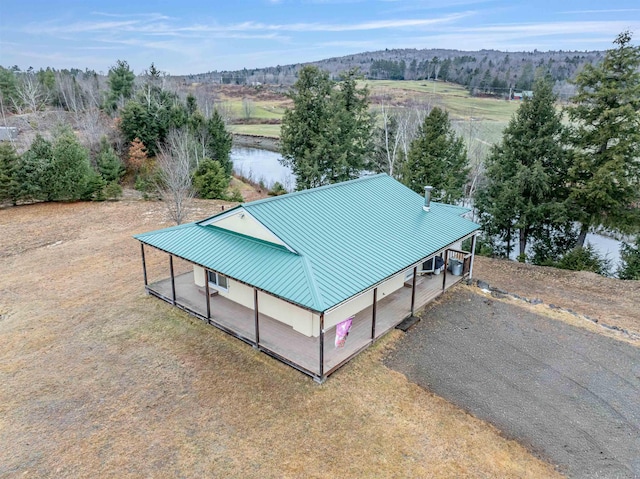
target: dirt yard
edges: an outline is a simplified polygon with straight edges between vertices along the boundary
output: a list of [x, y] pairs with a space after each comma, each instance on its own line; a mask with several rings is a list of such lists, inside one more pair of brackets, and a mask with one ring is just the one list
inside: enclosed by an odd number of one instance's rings
[[[129, 200], [113, 203], [40, 204], [0, 210], [0, 478], [163, 477], [356, 478], [367, 477], [556, 477], [555, 469], [534, 457], [521, 444], [503, 438], [495, 428], [408, 381], [404, 376], [386, 368], [380, 360], [403, 334], [395, 331], [332, 376], [326, 383], [320, 386], [298, 372], [170, 306], [144, 294], [139, 245], [130, 235], [168, 225], [162, 203]], [[219, 203], [198, 201], [194, 219], [220, 211]]]
[[547, 304], [553, 304], [597, 319], [601, 322], [626, 329], [640, 335], [640, 281], [623, 281], [612, 278], [606, 278], [590, 272], [576, 272], [547, 267], [541, 267], [509, 261], [480, 257], [476, 257], [473, 277], [487, 281], [492, 286], [530, 299], [537, 298], [542, 300]]

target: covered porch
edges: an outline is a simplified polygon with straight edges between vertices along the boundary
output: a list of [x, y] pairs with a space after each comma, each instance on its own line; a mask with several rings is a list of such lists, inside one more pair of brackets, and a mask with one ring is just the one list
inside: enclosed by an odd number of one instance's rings
[[[441, 273], [421, 272], [422, 263], [406, 270], [404, 285], [389, 294], [379, 291], [379, 287], [374, 287], [362, 293], [369, 305], [354, 315], [348, 337], [343, 347], [335, 347], [336, 325], [325, 328], [325, 312], [311, 312], [318, 318], [319, 326], [315, 335], [310, 336], [297, 331], [287, 324], [261, 312], [260, 303], [268, 299], [269, 293], [253, 288], [253, 309], [226, 298], [211, 289], [207, 280], [204, 288], [195, 284], [193, 271], [174, 271], [174, 256], [168, 253], [169, 278], [148, 282], [145, 260], [145, 244], [141, 243], [146, 292], [182, 309], [216, 327], [312, 377], [320, 382], [354, 356], [397, 325], [405, 318], [411, 316], [456, 283], [472, 275], [473, 254], [448, 248], [439, 253], [443, 259], [445, 267]], [[457, 268], [449, 268], [457, 262], [462, 266]], [[472, 239], [472, 252], [475, 241], [475, 235]]]

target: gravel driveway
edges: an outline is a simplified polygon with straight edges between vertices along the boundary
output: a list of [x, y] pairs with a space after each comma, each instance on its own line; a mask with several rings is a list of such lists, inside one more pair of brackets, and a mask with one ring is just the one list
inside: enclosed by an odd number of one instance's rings
[[387, 366], [405, 374], [409, 379], [497, 427], [508, 437], [516, 439], [572, 477], [640, 477], [640, 348], [539, 315], [513, 305], [490, 299], [459, 287], [442, 302], [427, 309], [421, 322], [410, 330], [386, 360]]

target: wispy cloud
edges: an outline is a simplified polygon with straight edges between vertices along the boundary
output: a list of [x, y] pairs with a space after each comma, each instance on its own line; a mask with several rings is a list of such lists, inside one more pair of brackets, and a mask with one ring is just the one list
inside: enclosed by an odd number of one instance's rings
[[135, 32], [140, 34], [167, 35], [173, 35], [182, 33], [207, 32], [256, 32], [265, 31], [272, 32], [276, 31], [289, 32], [341, 32], [400, 29], [407, 28], [417, 28], [440, 24], [451, 23], [474, 14], [474, 12], [463, 12], [430, 18], [412, 18], [368, 21], [351, 23], [289, 23], [279, 24], [250, 21], [233, 24], [203, 24], [179, 25], [164, 21], [170, 17], [157, 14], [142, 15], [137, 19], [133, 19], [117, 21], [87, 21], [64, 24], [58, 22], [30, 23], [22, 31], [32, 34], [67, 35], [77, 33], [106, 32]]
[[95, 12], [91, 12], [91, 15], [105, 16], [106, 17], [121, 18], [142, 17], [145, 19], [164, 20], [168, 20], [174, 18], [158, 13], [151, 12], [143, 13], [112, 13], [97, 11], [93, 11]]
[[640, 8], [628, 8], [626, 9], [608, 9], [586, 10], [581, 10], [563, 11], [557, 12], [560, 14], [590, 14], [613, 13], [621, 13], [636, 12], [640, 12]]
[[[572, 22], [559, 22], [525, 23], [501, 24], [459, 29], [464, 32], [505, 33], [516, 34], [522, 36], [543, 36], [552, 35], [609, 33], [618, 32], [630, 26], [628, 22], [622, 21], [576, 21]], [[640, 25], [638, 21], [635, 25]]]

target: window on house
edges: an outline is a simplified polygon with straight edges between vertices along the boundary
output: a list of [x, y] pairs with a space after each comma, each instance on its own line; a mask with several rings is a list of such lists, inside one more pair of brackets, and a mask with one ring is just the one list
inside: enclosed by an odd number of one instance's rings
[[217, 289], [221, 290], [228, 291], [228, 278], [221, 274], [211, 271], [207, 271], [208, 279], [210, 285]]

